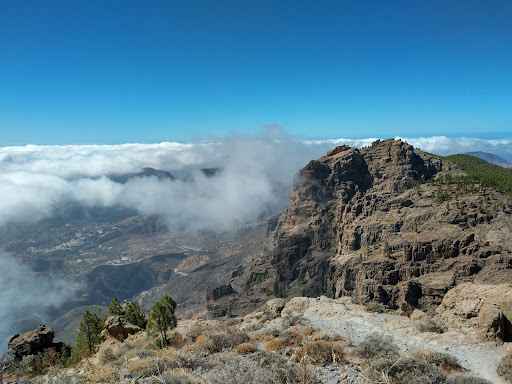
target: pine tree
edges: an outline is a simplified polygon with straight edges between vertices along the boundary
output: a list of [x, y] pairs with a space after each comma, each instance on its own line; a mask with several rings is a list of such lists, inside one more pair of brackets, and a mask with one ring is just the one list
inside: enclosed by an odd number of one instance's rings
[[167, 346], [169, 341], [167, 335], [167, 331], [176, 327], [177, 323], [175, 315], [176, 304], [170, 296], [166, 295], [155, 303], [150, 312], [148, 323], [148, 329], [150, 333], [159, 337], [159, 344], [163, 347]]
[[124, 311], [123, 308], [117, 299], [117, 298], [114, 297], [108, 307], [109, 314], [113, 316], [117, 315], [121, 316], [124, 315]]
[[96, 350], [96, 346], [102, 342], [101, 332], [103, 328], [103, 320], [96, 314], [88, 310], [87, 309], [84, 313], [80, 323], [78, 335], [77, 335], [72, 357], [74, 361], [79, 361], [82, 357], [92, 355]]
[[124, 313], [124, 317], [126, 321], [143, 329], [146, 327], [147, 322], [146, 317], [143, 311], [137, 303], [128, 301], [123, 305]]

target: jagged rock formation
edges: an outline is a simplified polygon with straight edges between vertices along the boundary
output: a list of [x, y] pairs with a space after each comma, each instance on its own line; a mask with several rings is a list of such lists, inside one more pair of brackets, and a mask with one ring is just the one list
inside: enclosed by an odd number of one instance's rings
[[439, 304], [447, 291], [461, 282], [473, 281], [492, 284], [512, 281], [512, 241], [510, 237], [512, 226], [512, 204], [509, 198], [493, 190], [440, 181], [460, 172], [454, 165], [432, 155], [416, 150], [410, 145], [399, 140], [376, 141], [371, 146], [360, 150], [344, 146], [337, 147], [322, 158], [312, 161], [300, 172], [298, 181], [291, 195], [289, 206], [273, 224], [272, 243], [265, 257], [257, 257], [246, 274], [245, 291], [247, 295], [267, 294], [271, 288], [275, 296], [316, 296], [323, 294], [333, 297], [350, 296], [354, 302], [364, 304], [378, 302], [392, 309], [401, 309], [408, 313], [415, 308], [431, 311]]
[[70, 350], [63, 342], [54, 342], [54, 330], [44, 325], [34, 330], [26, 332], [20, 335], [15, 335], [8, 341], [8, 355], [15, 360], [21, 361], [26, 356], [45, 354], [59, 354]]

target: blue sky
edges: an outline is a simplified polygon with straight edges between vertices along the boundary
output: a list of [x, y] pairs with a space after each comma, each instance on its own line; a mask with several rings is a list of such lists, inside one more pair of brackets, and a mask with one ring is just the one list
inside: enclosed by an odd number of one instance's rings
[[0, 1], [0, 145], [31, 143], [94, 143], [149, 142], [164, 140], [189, 140], [226, 134], [255, 132], [267, 125], [278, 124], [291, 134], [306, 137], [424, 136], [444, 134], [450, 136], [511, 137], [512, 130], [512, 2], [508, 1], [303, 1], [82, 1]]

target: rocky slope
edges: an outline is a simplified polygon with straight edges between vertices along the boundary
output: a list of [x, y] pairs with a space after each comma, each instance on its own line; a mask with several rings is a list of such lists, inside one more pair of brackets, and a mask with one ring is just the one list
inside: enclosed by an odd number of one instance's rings
[[378, 303], [390, 309], [400, 309], [409, 314], [414, 308], [432, 312], [440, 304], [446, 292], [460, 283], [473, 281], [494, 284], [512, 282], [512, 203], [510, 198], [491, 189], [455, 181], [462, 172], [456, 166], [437, 157], [414, 149], [410, 144], [397, 140], [385, 140], [359, 150], [345, 146], [338, 147], [319, 159], [312, 161], [301, 170], [287, 209], [275, 220], [266, 251], [256, 257], [245, 274], [245, 291], [239, 299], [241, 305], [271, 293], [277, 296], [316, 296], [323, 294], [335, 298], [348, 295], [356, 303], [365, 304]]
[[97, 383], [144, 383], [253, 384], [339, 384], [343, 383], [364, 384], [388, 383], [393, 384], [415, 383], [420, 384], [506, 384], [505, 380], [496, 373], [500, 360], [510, 352], [508, 345], [497, 345], [491, 342], [482, 342], [472, 335], [451, 327], [441, 334], [419, 329], [420, 320], [394, 314], [369, 313], [363, 306], [351, 303], [348, 297], [339, 299], [295, 297], [287, 301], [283, 299], [270, 300], [258, 310], [243, 317], [220, 320], [181, 320], [176, 330], [170, 332], [171, 346], [161, 349], [155, 347], [153, 338], [141, 332], [119, 339], [108, 337], [100, 347], [97, 354], [69, 368], [53, 367], [43, 376], [28, 377], [32, 383], [58, 382]]

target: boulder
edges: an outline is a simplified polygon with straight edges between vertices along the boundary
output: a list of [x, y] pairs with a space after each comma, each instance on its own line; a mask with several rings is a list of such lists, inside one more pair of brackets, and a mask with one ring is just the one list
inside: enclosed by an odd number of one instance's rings
[[8, 341], [8, 354], [15, 360], [21, 360], [26, 356], [36, 355], [46, 353], [50, 353], [54, 354], [58, 353], [62, 353], [70, 349], [63, 342], [54, 342], [54, 333], [53, 329], [45, 325], [41, 325], [39, 328], [20, 334], [15, 335]]
[[463, 329], [470, 331], [476, 329], [480, 337], [487, 339], [502, 341], [512, 341], [512, 325], [506, 314], [512, 309], [512, 286], [505, 284], [496, 285], [469, 283], [463, 283], [448, 291], [441, 304], [436, 310], [438, 315], [449, 327]]
[[135, 334], [143, 331], [142, 328], [128, 322], [121, 316], [111, 316], [106, 319], [104, 332], [105, 336], [109, 336], [116, 339], [120, 341], [124, 341], [129, 335]]
[[275, 318], [279, 317], [281, 314], [281, 312], [285, 306], [286, 302], [284, 299], [280, 298], [277, 298], [267, 301], [264, 307], [264, 312], [270, 316], [270, 317]]

